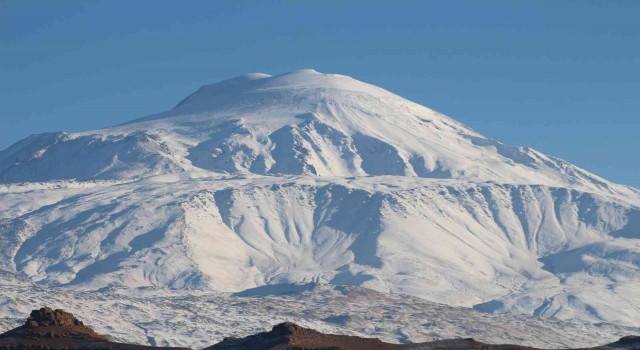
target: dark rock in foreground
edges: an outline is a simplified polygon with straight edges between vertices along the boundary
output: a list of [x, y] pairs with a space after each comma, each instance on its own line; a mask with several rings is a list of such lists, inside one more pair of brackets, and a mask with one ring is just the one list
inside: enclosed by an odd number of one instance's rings
[[[226, 338], [221, 342], [204, 350], [348, 350], [399, 350], [403, 349], [424, 350], [460, 350], [464, 349], [493, 350], [538, 350], [534, 348], [514, 345], [496, 345], [486, 344], [470, 339], [455, 339], [416, 344], [396, 344], [386, 343], [376, 338], [371, 338], [326, 334], [286, 322], [274, 326], [270, 332], [263, 332], [243, 338]], [[98, 334], [71, 314], [62, 310], [54, 310], [50, 308], [34, 309], [24, 325], [0, 335], [0, 350], [52, 350], [95, 349], [134, 350], [163, 349], [190, 350], [186, 348], [164, 348], [112, 342], [107, 336]], [[591, 348], [593, 350], [623, 350], [640, 349], [640, 337], [630, 336], [608, 345]]]
[[[204, 350], [315, 350], [405, 350], [409, 349], [416, 350], [460, 350], [464, 349], [493, 350], [539, 350], [535, 348], [515, 345], [494, 345], [482, 343], [472, 339], [462, 339], [446, 340], [415, 344], [396, 344], [386, 343], [376, 338], [365, 338], [354, 336], [347, 336], [326, 334], [310, 329], [304, 328], [292, 323], [286, 322], [274, 326], [270, 332], [263, 332], [243, 338], [226, 338], [221, 342]], [[614, 343], [608, 345], [591, 348], [595, 350], [622, 349], [628, 350], [633, 349], [640, 349], [640, 337], [625, 337]]]
[[258, 349], [332, 349], [352, 349], [356, 350], [375, 349], [398, 349], [399, 345], [385, 343], [378, 339], [324, 334], [314, 330], [301, 327], [293, 323], [287, 322], [274, 326], [270, 332], [263, 332], [243, 338], [226, 338], [221, 342], [204, 350], [241, 349], [251, 350]]
[[276, 325], [270, 332], [263, 332], [243, 338], [226, 338], [221, 342], [204, 350], [229, 350], [233, 349], [252, 350], [300, 350], [304, 349], [325, 350], [383, 350], [416, 349], [481, 349], [485, 350], [500, 349], [534, 349], [529, 347], [506, 345], [490, 345], [481, 343], [471, 339], [449, 340], [418, 344], [396, 344], [386, 343], [376, 338], [365, 338], [354, 336], [347, 336], [326, 334], [310, 329], [304, 328], [292, 323], [287, 322]]
[[126, 350], [149, 349], [154, 347], [111, 342], [107, 336], [98, 334], [92, 329], [86, 326], [72, 314], [59, 309], [54, 310], [46, 307], [38, 310], [33, 310], [24, 325], [0, 335], [0, 350], [9, 350], [82, 349], [117, 349]]

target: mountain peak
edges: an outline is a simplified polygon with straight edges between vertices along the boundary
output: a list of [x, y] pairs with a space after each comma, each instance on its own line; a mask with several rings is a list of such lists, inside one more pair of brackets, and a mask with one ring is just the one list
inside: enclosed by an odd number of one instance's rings
[[200, 104], [215, 100], [221, 96], [227, 97], [240, 94], [253, 94], [278, 90], [340, 90], [364, 93], [379, 96], [392, 94], [385, 90], [344, 75], [321, 73], [313, 69], [302, 69], [274, 76], [263, 73], [252, 73], [239, 76], [204, 86], [199, 89], [180, 102], [177, 107]]
[[546, 156], [529, 148], [513, 147], [488, 139], [450, 118], [380, 88], [344, 75], [321, 73], [311, 69], [303, 69], [275, 76], [263, 73], [246, 74], [202, 87], [168, 111], [136, 120], [116, 127], [77, 134], [40, 135], [26, 139], [0, 153], [0, 182], [15, 182], [70, 179], [89, 180], [120, 180], [179, 172], [206, 171], [213, 173], [249, 173], [263, 175], [306, 175], [322, 177], [377, 176], [382, 175], [579, 187], [583, 189], [611, 191], [611, 184], [561, 160]]
[[[111, 286], [136, 286], [199, 287], [238, 292], [267, 284], [309, 282], [361, 285], [383, 291], [412, 294], [438, 301], [490, 311], [517, 310], [536, 315], [586, 315], [594, 319], [638, 324], [640, 309], [621, 314], [604, 305], [633, 305], [632, 294], [608, 289], [614, 279], [636, 289], [640, 267], [637, 257], [640, 227], [640, 191], [612, 184], [575, 166], [526, 147], [512, 147], [487, 138], [448, 117], [369, 84], [344, 76], [303, 70], [276, 76], [254, 73], [205, 86], [170, 111], [119, 126], [80, 133], [43, 134], [24, 139], [0, 153], [0, 268], [18, 272], [41, 284], [98, 289]], [[593, 287], [585, 290], [582, 277], [594, 271], [607, 271], [608, 277], [593, 276]]]
[[284, 73], [287, 74], [323, 74], [313, 69], [308, 68], [304, 69], [301, 69], [293, 71], [289, 73]]

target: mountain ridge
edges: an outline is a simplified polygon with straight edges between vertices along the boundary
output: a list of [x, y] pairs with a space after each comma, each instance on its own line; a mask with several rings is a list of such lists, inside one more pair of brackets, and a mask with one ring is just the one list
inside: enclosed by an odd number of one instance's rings
[[[105, 158], [98, 168], [79, 179], [85, 180], [136, 177], [183, 171], [204, 170], [229, 173], [246, 172], [269, 175], [304, 174], [319, 176], [342, 176], [393, 175], [444, 178], [481, 178], [496, 181], [501, 177], [489, 167], [502, 166], [511, 176], [501, 181], [534, 184], [533, 174], [542, 185], [551, 173], [557, 179], [548, 179], [546, 184], [567, 185], [584, 184], [601, 189], [611, 185], [604, 180], [558, 159], [548, 157], [529, 148], [508, 146], [482, 136], [448, 117], [403, 99], [395, 94], [345, 76], [322, 74], [308, 69], [273, 77], [263, 74], [236, 77], [216, 84], [203, 86], [168, 112], [135, 120], [123, 125], [90, 132], [49, 136], [32, 136], [43, 145], [25, 147], [28, 154], [12, 154], [11, 150], [21, 142], [0, 153], [0, 164], [5, 164], [5, 169], [0, 168], [0, 180], [11, 182], [31, 181], [27, 174], [14, 174], [20, 167], [35, 166], [62, 145], [76, 142], [67, 153], [82, 147], [94, 147], [91, 153], [98, 159]], [[496, 153], [490, 164], [478, 167], [465, 162], [477, 161], [476, 156], [464, 160], [466, 154], [473, 154]], [[74, 174], [64, 175], [53, 172], [46, 180], [72, 179]], [[386, 154], [388, 161], [366, 155], [367, 151]], [[292, 148], [294, 153], [278, 153], [278, 146]], [[220, 154], [203, 153], [201, 148], [219, 149]], [[122, 155], [132, 148], [137, 151], [129, 158]], [[381, 161], [388, 169], [379, 169], [372, 164]], [[436, 139], [444, 137], [460, 145], [450, 144]], [[220, 90], [232, 98], [218, 99]], [[179, 106], [195, 105], [200, 107], [184, 110]], [[417, 136], [411, 129], [419, 130], [423, 135]], [[385, 134], [398, 134], [390, 140]], [[383, 128], [375, 127], [375, 123], [382, 123]], [[616, 185], [617, 189], [624, 192], [623, 186]], [[220, 162], [230, 163], [223, 167]]]
[[277, 76], [254, 74], [204, 86], [169, 111], [110, 128], [71, 134], [61, 133], [30, 137], [0, 152], [0, 235], [8, 240], [0, 249], [1, 265], [42, 285], [94, 290], [118, 286], [140, 287], [205, 288], [234, 292], [277, 283], [315, 282], [358, 285], [386, 292], [416, 295], [428, 300], [493, 312], [514, 312], [566, 319], [573, 318], [633, 325], [640, 321], [640, 309], [633, 302], [640, 283], [634, 277], [640, 270], [640, 191], [614, 184], [566, 162], [525, 147], [512, 147], [487, 138], [450, 118], [377, 87], [347, 77], [305, 70]]

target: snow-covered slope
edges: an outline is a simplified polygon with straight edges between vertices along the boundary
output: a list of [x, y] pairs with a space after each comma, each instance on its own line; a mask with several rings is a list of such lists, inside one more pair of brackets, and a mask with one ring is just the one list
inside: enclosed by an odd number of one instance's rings
[[77, 134], [52, 134], [34, 135], [0, 153], [0, 180], [5, 183], [70, 179], [122, 179], [184, 171], [203, 170], [219, 173], [249, 173], [265, 175], [361, 176], [391, 175], [480, 180], [513, 183], [579, 187], [584, 189], [631, 193], [629, 189], [613, 185], [598, 177], [558, 159], [552, 158], [526, 147], [511, 147], [486, 138], [447, 117], [381, 89], [345, 76], [322, 74], [309, 69], [274, 77], [262, 74], [251, 74], [203, 87], [179, 103], [174, 109], [113, 128]]
[[146, 288], [135, 290], [115, 288], [98, 293], [32, 286], [23, 281], [17, 286], [0, 279], [0, 333], [24, 323], [24, 316], [32, 309], [46, 305], [73, 311], [79, 318], [99, 332], [109, 334], [117, 340], [157, 346], [185, 346], [203, 348], [230, 336], [240, 337], [269, 329], [278, 322], [291, 321], [326, 332], [337, 334], [379, 337], [389, 342], [402, 343], [469, 337], [489, 342], [500, 343], [509, 342], [546, 348], [573, 348], [608, 343], [626, 335], [640, 333], [640, 328], [625, 327], [602, 323], [596, 325], [577, 320], [563, 321], [509, 314], [493, 315], [462, 308], [433, 303], [414, 297], [385, 294], [359, 287], [310, 284], [266, 286], [235, 295], [208, 291], [170, 291]]
[[607, 181], [568, 163], [525, 147], [511, 147], [487, 138], [445, 116], [376, 87], [346, 77], [305, 70], [274, 77], [255, 73], [200, 88], [172, 110], [111, 128], [75, 134], [35, 134], [0, 153], [0, 268], [18, 272], [37, 283], [66, 288], [97, 289], [115, 285], [139, 287], [203, 288], [235, 292], [268, 284], [308, 282], [359, 285], [385, 292], [404, 293], [451, 305], [472, 306], [483, 311], [504, 311], [634, 325], [640, 323], [640, 306], [635, 302], [640, 286], [640, 191]]

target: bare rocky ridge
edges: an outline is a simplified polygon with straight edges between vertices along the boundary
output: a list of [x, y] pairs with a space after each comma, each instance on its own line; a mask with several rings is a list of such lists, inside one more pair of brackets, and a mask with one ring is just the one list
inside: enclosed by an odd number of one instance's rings
[[[226, 338], [221, 342], [204, 350], [286, 350], [301, 350], [305, 349], [324, 350], [399, 350], [403, 349], [422, 350], [459, 350], [463, 349], [494, 350], [538, 350], [537, 348], [515, 345], [495, 345], [483, 343], [470, 338], [446, 340], [414, 344], [396, 344], [386, 343], [376, 338], [365, 338], [361, 337], [326, 334], [310, 329], [301, 327], [293, 323], [287, 322], [274, 326], [270, 332], [263, 332], [243, 338]], [[640, 337], [625, 337], [612, 344], [591, 348], [600, 350], [615, 349], [640, 349]]]
[[[456, 339], [414, 344], [395, 344], [384, 342], [376, 338], [327, 334], [289, 322], [284, 322], [274, 326], [271, 331], [259, 333], [242, 338], [226, 338], [221, 342], [203, 350], [313, 350], [398, 350], [402, 349], [425, 350], [452, 350], [471, 349], [494, 350], [537, 350], [536, 348], [516, 345], [495, 345], [479, 342], [473, 339]], [[98, 334], [73, 315], [63, 310], [45, 307], [38, 310], [33, 310], [24, 325], [0, 335], [0, 350], [22, 350], [93, 349], [114, 349], [119, 350], [158, 349], [190, 350], [186, 348], [164, 348], [112, 342], [107, 336]], [[625, 337], [609, 345], [591, 348], [600, 350], [615, 349], [640, 349], [640, 337]]]
[[[382, 293], [360, 287], [310, 284], [264, 287], [235, 296], [211, 292], [115, 289], [99, 292], [81, 292], [59, 288], [27, 287], [13, 287], [17, 282], [9, 282], [9, 287], [2, 287], [7, 279], [0, 279], [0, 334], [22, 325], [32, 309], [38, 309], [43, 305], [52, 305], [65, 310], [71, 310], [99, 334], [108, 334], [114, 342], [131, 343], [155, 346], [189, 347], [195, 349], [206, 348], [228, 336], [242, 337], [269, 329], [272, 325], [287, 321], [328, 334], [378, 338], [387, 343], [417, 343], [443, 339], [472, 338], [491, 344], [517, 344], [546, 349], [584, 348], [599, 344], [611, 343], [627, 335], [640, 334], [640, 328], [601, 324], [595, 325], [576, 320], [564, 321], [520, 315], [483, 313], [473, 310], [431, 303], [415, 297]], [[11, 278], [10, 274], [1, 277]]]
[[295, 348], [306, 349], [310, 348], [317, 349], [351, 349], [355, 350], [376, 349], [393, 349], [402, 348], [401, 345], [385, 343], [378, 339], [374, 338], [366, 338], [351, 336], [344, 336], [324, 334], [312, 329], [304, 328], [291, 322], [284, 322], [273, 327], [271, 331], [267, 332], [263, 332], [243, 338], [226, 338], [220, 343], [204, 350], [219, 350], [242, 349], [250, 350], [267, 349], [286, 349]]
[[120, 349], [125, 350], [148, 349], [153, 347], [130, 344], [111, 342], [108, 336], [98, 334], [92, 329], [85, 325], [72, 314], [60, 309], [45, 307], [38, 310], [33, 310], [24, 325], [0, 335], [0, 350], [16, 350], [23, 349], [27, 350], [64, 349]]

